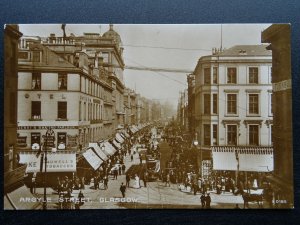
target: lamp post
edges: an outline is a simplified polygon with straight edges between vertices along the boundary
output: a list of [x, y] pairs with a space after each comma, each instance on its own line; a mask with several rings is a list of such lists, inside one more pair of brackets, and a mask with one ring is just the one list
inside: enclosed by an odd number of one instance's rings
[[[52, 127], [48, 127], [45, 135], [43, 135], [44, 141], [45, 143], [43, 147], [44, 153], [42, 157], [44, 157], [44, 162], [45, 166], [44, 173], [44, 181], [43, 179], [44, 187], [44, 197], [43, 206], [43, 210], [46, 210], [47, 208], [47, 198], [46, 183], [47, 165], [47, 153], [48, 147], [53, 147], [54, 139], [54, 131], [50, 128]], [[53, 143], [50, 145], [49, 146], [49, 141]]]
[[235, 156], [237, 161], [237, 165], [236, 178], [236, 185], [238, 185], [238, 181], [239, 167], [239, 158], [238, 151], [239, 150], [235, 149]]
[[[197, 135], [198, 135], [196, 131], [195, 133], [195, 137], [193, 143], [193, 145], [196, 149], [199, 144]], [[200, 174], [202, 178], [202, 150], [200, 147]]]

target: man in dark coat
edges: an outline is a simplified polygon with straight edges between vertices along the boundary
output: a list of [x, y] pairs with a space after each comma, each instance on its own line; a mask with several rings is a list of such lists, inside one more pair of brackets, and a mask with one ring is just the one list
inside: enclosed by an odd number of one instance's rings
[[146, 171], [144, 174], [143, 180], [145, 188], [146, 186], [147, 188], [147, 184], [148, 174]]
[[203, 208], [205, 208], [205, 204], [206, 198], [204, 193], [203, 192], [200, 198], [201, 202], [202, 209]]
[[108, 189], [108, 178], [106, 175], [103, 179], [104, 183], [104, 188], [105, 190]]
[[120, 190], [122, 194], [122, 197], [125, 198], [125, 196], [126, 186], [122, 183], [120, 187]]
[[126, 174], [126, 186], [129, 187], [130, 179], [130, 175], [128, 174]]
[[122, 173], [124, 176], [126, 168], [126, 167], [124, 163], [122, 165]]
[[207, 210], [208, 209], [210, 209], [211, 199], [209, 192], [205, 198], [205, 202]]
[[114, 176], [115, 177], [113, 178], [117, 180], [118, 174], [118, 169], [116, 169], [113, 171]]

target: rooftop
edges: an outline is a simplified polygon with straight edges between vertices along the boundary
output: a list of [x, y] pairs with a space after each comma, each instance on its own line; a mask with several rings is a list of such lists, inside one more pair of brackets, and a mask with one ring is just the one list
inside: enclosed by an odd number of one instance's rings
[[242, 55], [251, 56], [270, 56], [272, 55], [272, 51], [266, 49], [267, 45], [236, 45], [219, 53], [220, 56], [238, 56]]

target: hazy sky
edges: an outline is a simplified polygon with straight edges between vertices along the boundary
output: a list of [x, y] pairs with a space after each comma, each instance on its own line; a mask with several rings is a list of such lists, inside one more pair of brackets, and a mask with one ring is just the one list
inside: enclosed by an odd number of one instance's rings
[[[221, 44], [221, 24], [207, 25], [198, 25], [194, 24], [190, 25], [134, 25], [116, 24], [113, 29], [120, 34], [124, 48], [124, 61], [127, 66], [148, 67], [178, 69], [184, 69], [189, 71], [193, 71], [200, 57], [206, 55], [211, 55], [211, 48], [220, 48]], [[179, 92], [187, 88], [186, 77], [187, 73], [175, 73], [157, 72], [125, 69], [124, 74], [125, 85], [130, 88], [134, 89], [143, 96], [150, 99], [169, 100], [174, 106], [178, 103]], [[222, 47], [229, 48], [235, 45], [247, 44], [245, 45], [261, 44], [261, 32], [272, 24], [222, 24]], [[55, 24], [40, 25], [20, 25], [20, 31], [25, 35], [47, 37], [51, 33], [56, 33], [57, 36], [62, 36], [61, 24]], [[85, 32], [101, 33], [102, 34], [110, 28], [107, 24], [94, 24], [92, 25], [66, 24], [66, 34], [74, 33], [77, 37]]]

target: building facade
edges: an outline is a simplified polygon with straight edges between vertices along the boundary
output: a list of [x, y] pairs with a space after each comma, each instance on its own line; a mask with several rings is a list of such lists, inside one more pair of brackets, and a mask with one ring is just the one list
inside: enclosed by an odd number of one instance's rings
[[40, 149], [43, 142], [43, 136], [50, 125], [55, 133], [55, 143], [52, 144], [59, 150], [80, 150], [84, 147], [88, 146], [88, 142], [94, 142], [108, 137], [112, 133], [105, 129], [105, 122], [112, 121], [110, 110], [105, 108], [104, 105], [108, 104], [112, 105], [112, 95], [113, 89], [105, 79], [101, 79], [105, 74], [102, 68], [98, 68], [97, 61], [94, 61], [93, 68], [89, 62], [89, 55], [84, 51], [75, 51], [72, 56], [73, 60], [67, 60], [71, 58], [56, 53], [46, 46], [41, 43], [41, 39], [24, 38], [20, 42], [20, 47], [18, 76], [19, 81], [18, 90], [19, 107], [18, 114], [18, 146], [22, 149]]
[[[202, 161], [212, 159], [212, 151], [214, 147], [223, 146], [232, 146], [239, 147], [250, 146], [259, 151], [259, 146], [272, 146], [272, 125], [273, 121], [272, 108], [272, 104], [271, 63], [272, 59], [271, 52], [265, 49], [265, 45], [240, 45], [221, 51], [214, 50], [212, 55], [201, 57], [194, 71], [195, 81], [195, 102], [191, 103], [195, 105], [195, 129], [199, 143], [198, 147], [200, 151], [199, 157], [200, 169], [201, 175]], [[265, 172], [274, 168], [264, 168]], [[239, 156], [236, 156], [237, 161]]]

